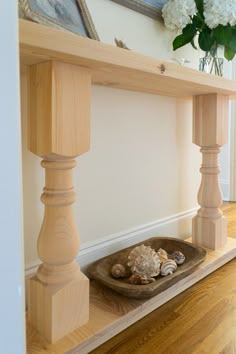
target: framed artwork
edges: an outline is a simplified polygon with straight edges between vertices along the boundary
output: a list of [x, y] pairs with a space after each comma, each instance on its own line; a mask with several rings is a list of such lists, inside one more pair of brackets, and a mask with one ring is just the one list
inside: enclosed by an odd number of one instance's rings
[[22, 16], [19, 16], [42, 24], [46, 24], [56, 28], [70, 31], [80, 35], [94, 39], [99, 40], [99, 38], [95, 28], [91, 17], [86, 4], [86, 0], [19, 0], [19, 13]]
[[21, 5], [18, 1], [18, 17], [20, 18], [24, 18], [24, 13], [22, 9]]
[[129, 8], [145, 15], [154, 19], [161, 21], [163, 21], [162, 17], [161, 10], [164, 5], [168, 0], [110, 0]]

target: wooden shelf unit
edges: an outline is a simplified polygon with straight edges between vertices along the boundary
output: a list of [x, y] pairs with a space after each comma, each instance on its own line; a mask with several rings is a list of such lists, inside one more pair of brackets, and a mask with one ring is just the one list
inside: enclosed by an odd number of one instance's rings
[[[76, 200], [71, 181], [71, 170], [75, 165], [73, 159], [89, 150], [90, 136], [89, 125], [91, 84], [95, 84], [147, 93], [177, 97], [193, 97], [193, 142], [200, 146], [203, 155], [202, 180], [198, 198], [201, 207], [193, 221], [193, 242], [211, 250], [208, 255], [208, 261], [177, 290], [171, 287], [167, 298], [149, 306], [142, 303], [140, 308], [148, 308], [135, 319], [140, 318], [217, 268], [236, 256], [236, 243], [226, 238], [226, 221], [219, 209], [222, 202], [218, 181], [219, 170], [217, 160], [220, 147], [227, 142], [228, 100], [236, 98], [236, 82], [203, 73], [171, 63], [152, 58], [136, 53], [31, 22], [20, 20], [19, 25], [20, 56], [22, 83], [29, 83], [22, 85], [21, 94], [28, 102], [28, 109], [24, 108], [28, 113], [28, 146], [30, 151], [44, 159], [42, 166], [46, 171], [46, 184], [42, 198], [45, 208], [45, 216], [39, 238], [38, 250], [42, 263], [36, 276], [29, 281], [28, 291], [30, 323], [50, 342], [54, 342], [67, 335], [54, 345], [48, 345], [49, 351], [45, 350], [46, 342], [33, 332], [30, 324], [28, 338], [30, 354], [37, 348], [37, 353], [60, 352], [60, 345], [67, 350], [79, 344], [82, 352], [95, 347], [135, 321], [126, 321], [127, 312], [123, 317], [114, 315], [111, 310], [98, 324], [92, 323], [94, 316], [104, 305], [102, 296], [96, 304], [92, 294], [90, 306], [88, 302], [88, 280], [80, 271], [74, 260], [79, 248], [79, 240], [74, 222], [71, 204]], [[57, 236], [58, 232], [64, 232], [63, 242], [59, 245]], [[57, 319], [60, 314], [63, 324], [59, 326]], [[86, 325], [89, 309], [92, 316]], [[70, 240], [70, 247], [66, 247], [65, 240]], [[127, 301], [132, 310], [132, 300]], [[106, 331], [113, 328], [112, 335]]]

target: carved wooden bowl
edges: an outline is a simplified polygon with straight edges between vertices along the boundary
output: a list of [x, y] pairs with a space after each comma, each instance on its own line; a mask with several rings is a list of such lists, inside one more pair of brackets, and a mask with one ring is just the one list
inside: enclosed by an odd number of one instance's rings
[[[204, 260], [206, 256], [206, 250], [200, 247], [197, 247], [189, 243], [182, 240], [168, 237], [155, 237], [142, 242], [117, 252], [101, 259], [90, 265], [88, 271], [89, 277], [99, 281], [108, 287], [125, 296], [138, 299], [151, 297], [160, 293], [178, 282], [191, 273], [193, 273], [195, 268], [199, 266]], [[176, 272], [165, 277], [159, 275], [154, 283], [143, 285], [135, 285], [128, 283], [128, 278], [114, 279], [111, 275], [111, 269], [113, 265], [119, 263], [125, 265], [127, 264], [129, 254], [133, 248], [144, 243], [146, 246], [150, 246], [156, 251], [160, 248], [165, 249], [169, 255], [176, 251], [180, 251], [184, 254], [186, 258], [184, 263], [178, 267]]]

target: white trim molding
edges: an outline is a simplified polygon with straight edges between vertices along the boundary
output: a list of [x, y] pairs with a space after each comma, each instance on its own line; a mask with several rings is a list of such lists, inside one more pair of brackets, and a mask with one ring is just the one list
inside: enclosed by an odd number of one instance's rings
[[219, 181], [221, 192], [222, 190], [222, 196], [224, 201], [229, 201], [230, 199], [230, 181], [228, 180], [220, 179]]
[[[149, 223], [121, 232], [103, 238], [98, 241], [95, 241], [81, 246], [80, 252], [77, 261], [80, 265], [82, 271], [86, 273], [87, 266], [98, 259], [99, 259], [113, 253], [154, 236], [167, 236], [174, 235], [172, 237], [187, 238], [191, 235], [187, 231], [182, 236], [179, 231], [181, 229], [180, 224], [184, 222], [189, 224], [189, 231], [191, 228], [191, 219], [196, 214], [197, 208], [194, 208], [189, 210], [163, 218], [153, 222]], [[35, 274], [40, 263], [39, 260], [27, 265], [25, 269], [25, 276], [28, 277]], [[187, 226], [182, 228], [186, 230]]]

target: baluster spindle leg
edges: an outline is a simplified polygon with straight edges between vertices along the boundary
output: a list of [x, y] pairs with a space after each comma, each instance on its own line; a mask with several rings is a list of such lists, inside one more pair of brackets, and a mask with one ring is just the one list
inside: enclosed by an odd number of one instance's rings
[[91, 79], [89, 70], [72, 65], [52, 61], [34, 65], [30, 68], [28, 76], [28, 88], [29, 100], [28, 113], [29, 149], [35, 154], [44, 158], [41, 164], [45, 169], [46, 181], [44, 190], [41, 199], [45, 206], [44, 218], [38, 241], [38, 254], [43, 263], [39, 267], [37, 274], [28, 281], [28, 310], [29, 320], [36, 329], [50, 342], [54, 342], [88, 321], [89, 317], [89, 280], [81, 271], [75, 259], [79, 251], [79, 237], [74, 219], [72, 204], [76, 201], [76, 196], [72, 182], [72, 169], [77, 165], [73, 158], [86, 152], [89, 148], [89, 124]]
[[226, 96], [215, 94], [195, 96], [193, 100], [193, 108], [194, 112], [193, 125], [193, 142], [197, 145], [201, 147], [202, 157], [202, 165], [200, 171], [202, 175], [201, 185], [198, 194], [198, 201], [201, 207], [193, 219], [193, 243], [197, 245], [206, 247], [212, 249], [216, 249], [224, 245], [226, 241], [226, 220], [219, 208], [222, 203], [222, 197], [218, 181], [218, 175], [220, 171], [218, 164], [218, 155], [220, 151], [220, 147], [227, 142], [228, 101]]

